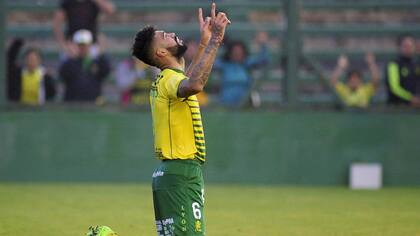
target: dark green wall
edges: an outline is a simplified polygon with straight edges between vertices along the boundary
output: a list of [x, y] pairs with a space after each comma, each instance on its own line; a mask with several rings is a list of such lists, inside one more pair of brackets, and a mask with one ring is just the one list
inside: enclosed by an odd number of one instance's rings
[[[326, 185], [347, 184], [349, 163], [357, 161], [380, 162], [384, 165], [384, 184], [389, 185], [420, 185], [420, 114], [343, 113], [325, 112], [287, 112], [281, 113], [261, 112], [257, 113], [245, 112], [228, 113], [204, 111], [204, 122], [207, 142], [208, 160], [205, 166], [206, 182], [213, 182], [283, 184], [307, 184]], [[153, 156], [151, 122], [149, 113], [77, 112], [51, 111], [47, 112], [4, 112], [0, 113], [0, 180], [7, 181], [149, 181], [153, 169], [158, 163]]]

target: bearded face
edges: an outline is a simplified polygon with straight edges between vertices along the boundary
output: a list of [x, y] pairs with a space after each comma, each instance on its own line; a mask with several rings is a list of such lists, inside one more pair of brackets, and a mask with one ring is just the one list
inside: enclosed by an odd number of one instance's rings
[[169, 48], [168, 47], [168, 51], [175, 57], [179, 60], [180, 59], [183, 57], [188, 48], [186, 44], [185, 46], [182, 41], [177, 37], [175, 39], [177, 45]]

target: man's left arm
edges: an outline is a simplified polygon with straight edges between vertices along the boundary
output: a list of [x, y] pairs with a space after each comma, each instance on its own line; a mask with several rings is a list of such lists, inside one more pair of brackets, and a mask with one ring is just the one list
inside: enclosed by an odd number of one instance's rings
[[255, 67], [266, 64], [268, 64], [270, 60], [269, 55], [268, 44], [269, 38], [267, 33], [265, 32], [259, 32], [256, 37], [255, 41], [259, 46], [259, 52], [257, 55], [253, 56], [249, 56], [246, 60], [246, 61], [245, 65], [250, 68]]
[[375, 57], [373, 53], [367, 53], [365, 57], [365, 60], [368, 66], [371, 76], [371, 80], [372, 84], [375, 89], [375, 90], [379, 87], [380, 75], [379, 69], [377, 64], [376, 61]]
[[210, 29], [211, 37], [209, 43], [206, 47], [204, 51], [202, 56], [198, 58], [198, 62], [192, 67], [191, 73], [188, 79], [183, 80], [179, 85], [177, 93], [177, 97], [187, 97], [198, 93], [202, 91], [208, 79], [211, 70], [219, 47], [223, 39], [226, 27], [230, 22], [225, 13], [221, 12], [216, 15], [216, 6], [213, 2], [211, 13], [211, 22], [206, 21], [205, 27]]
[[202, 8], [198, 8], [198, 20], [200, 27], [200, 34], [201, 36], [199, 46], [197, 51], [193, 58], [192, 62], [191, 62], [186, 71], [186, 76], [190, 77], [192, 72], [192, 68], [196, 65], [201, 57], [202, 57], [209, 42], [211, 37], [211, 32], [209, 26], [211, 18], [209, 17], [203, 18], [203, 13]]
[[101, 11], [105, 12], [107, 14], [113, 14], [115, 12], [116, 8], [112, 1], [110, 0], [93, 0], [97, 5]]

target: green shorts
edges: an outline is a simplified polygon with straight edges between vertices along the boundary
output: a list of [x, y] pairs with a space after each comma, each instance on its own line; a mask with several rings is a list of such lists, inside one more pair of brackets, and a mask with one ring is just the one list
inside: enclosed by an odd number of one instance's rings
[[157, 231], [159, 236], [190, 236], [205, 235], [204, 214], [204, 184], [202, 172], [202, 167], [199, 161], [195, 160], [168, 160], [162, 162], [153, 174], [153, 182], [152, 186], [153, 192], [153, 199]]

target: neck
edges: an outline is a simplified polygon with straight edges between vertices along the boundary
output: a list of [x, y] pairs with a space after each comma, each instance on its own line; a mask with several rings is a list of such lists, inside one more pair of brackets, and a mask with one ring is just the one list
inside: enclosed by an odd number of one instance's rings
[[411, 60], [412, 56], [402, 55], [401, 54], [401, 58], [405, 60]]
[[35, 72], [38, 67], [26, 67], [27, 71], [31, 73]]
[[177, 59], [173, 58], [173, 60], [169, 60], [165, 63], [163, 63], [160, 67], [161, 70], [168, 69], [168, 68], [177, 69], [183, 71], [184, 71], [184, 67], [181, 62], [182, 62], [182, 59], [181, 59], [178, 61]]

